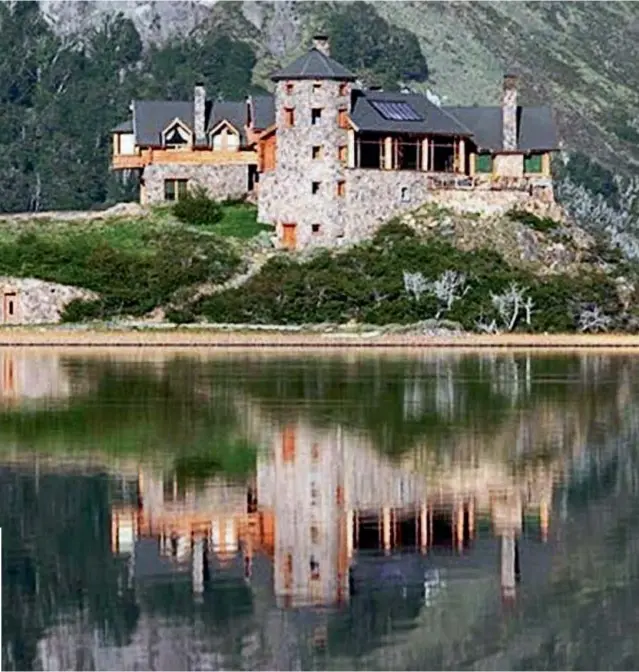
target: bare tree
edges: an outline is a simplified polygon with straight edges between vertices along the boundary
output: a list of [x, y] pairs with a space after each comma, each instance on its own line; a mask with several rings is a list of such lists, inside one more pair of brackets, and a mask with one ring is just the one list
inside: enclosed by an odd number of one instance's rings
[[407, 293], [415, 298], [415, 300], [419, 301], [423, 293], [427, 291], [428, 284], [421, 272], [412, 273], [405, 271], [403, 272], [404, 288]]
[[523, 310], [525, 323], [530, 327], [534, 305], [532, 298], [525, 296], [527, 289], [520, 287], [516, 282], [511, 282], [508, 288], [502, 294], [491, 294], [492, 305], [497, 312], [500, 319], [507, 331], [511, 331], [517, 326]]
[[595, 305], [591, 308], [586, 308], [581, 311], [579, 318], [579, 330], [582, 332], [593, 332], [606, 331], [610, 326], [612, 322], [612, 318], [604, 314], [599, 307]]
[[466, 284], [466, 275], [448, 269], [440, 275], [436, 280], [428, 282], [421, 272], [411, 273], [404, 271], [403, 275], [405, 291], [419, 301], [423, 293], [429, 293], [437, 299], [439, 306], [435, 319], [440, 319], [443, 313], [450, 311], [454, 303], [465, 295], [469, 288]]
[[440, 306], [434, 319], [439, 319], [444, 312], [449, 312], [456, 301], [464, 297], [469, 288], [466, 284], [466, 275], [448, 269], [436, 279], [428, 284], [427, 291], [433, 295], [439, 302]]

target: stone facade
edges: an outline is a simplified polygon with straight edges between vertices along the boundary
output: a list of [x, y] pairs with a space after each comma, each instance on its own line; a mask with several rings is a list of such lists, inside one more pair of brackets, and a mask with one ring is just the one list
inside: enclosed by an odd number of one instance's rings
[[[339, 111], [348, 107], [350, 84], [342, 83], [331, 80], [296, 80], [292, 85], [292, 91], [287, 89], [287, 82], [277, 82], [275, 95], [277, 134], [277, 159], [275, 171], [260, 176], [260, 220], [276, 224], [278, 240], [283, 240], [282, 223], [295, 223], [296, 246], [327, 245], [344, 234], [343, 203], [346, 197], [338, 196], [338, 184], [346, 179], [346, 165], [339, 158], [339, 148], [348, 146], [348, 131], [338, 124]], [[286, 116], [289, 109], [294, 110], [294, 124], [288, 125]], [[313, 109], [321, 111], [321, 118], [313, 124]], [[317, 185], [315, 194], [313, 184]]]
[[217, 165], [159, 164], [153, 164], [146, 167], [143, 174], [146, 194], [146, 203], [165, 203], [164, 192], [164, 185], [166, 179], [189, 179], [189, 189], [198, 184], [205, 187], [209, 195], [214, 199], [237, 198], [244, 197], [248, 191], [249, 177], [249, 166], [245, 164]]
[[496, 154], [493, 160], [494, 170], [495, 174], [504, 177], [522, 177], [524, 174], [524, 154], [516, 153], [511, 154]]
[[517, 78], [513, 75], [507, 75], [504, 79], [502, 106], [503, 149], [506, 151], [513, 151], [517, 149], [518, 142], [517, 141], [517, 106]]
[[59, 322], [61, 314], [66, 306], [74, 299], [94, 300], [98, 298], [97, 294], [80, 288], [32, 279], [0, 277], [0, 323], [5, 325], [16, 324], [51, 324]]

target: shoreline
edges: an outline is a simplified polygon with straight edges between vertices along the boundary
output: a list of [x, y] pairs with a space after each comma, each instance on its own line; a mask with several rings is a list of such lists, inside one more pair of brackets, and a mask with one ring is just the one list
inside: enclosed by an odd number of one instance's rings
[[460, 350], [495, 349], [575, 350], [607, 349], [639, 350], [639, 335], [615, 334], [497, 334], [429, 335], [345, 333], [289, 332], [262, 330], [253, 332], [225, 330], [183, 328], [161, 329], [141, 329], [121, 327], [110, 329], [85, 329], [54, 327], [16, 327], [0, 327], [0, 348], [23, 347], [56, 348], [119, 348], [221, 349], [324, 350], [331, 351], [344, 349], [353, 350], [445, 349]]

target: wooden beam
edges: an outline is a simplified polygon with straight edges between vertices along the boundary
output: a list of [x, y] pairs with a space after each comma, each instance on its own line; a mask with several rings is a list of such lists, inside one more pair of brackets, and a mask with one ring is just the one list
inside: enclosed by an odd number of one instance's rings
[[393, 170], [393, 146], [392, 137], [388, 136], [384, 138], [384, 169], [389, 170]]

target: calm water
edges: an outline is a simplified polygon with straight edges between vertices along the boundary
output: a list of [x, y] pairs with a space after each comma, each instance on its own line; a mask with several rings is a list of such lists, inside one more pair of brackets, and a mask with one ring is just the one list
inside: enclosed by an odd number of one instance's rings
[[165, 355], [80, 356], [0, 350], [0, 523], [3, 535], [3, 669], [175, 669], [635, 669], [639, 664], [639, 357], [429, 353], [419, 356], [305, 356], [218, 354], [209, 358]]

